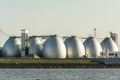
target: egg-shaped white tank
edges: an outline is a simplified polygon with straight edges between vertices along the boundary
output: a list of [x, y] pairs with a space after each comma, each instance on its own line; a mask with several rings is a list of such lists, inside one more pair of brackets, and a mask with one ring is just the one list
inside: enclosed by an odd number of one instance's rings
[[43, 54], [44, 58], [66, 58], [66, 49], [64, 44], [60, 37], [56, 36], [51, 36], [51, 37], [47, 39], [44, 43], [44, 53]]
[[18, 38], [14, 37], [10, 37], [5, 43], [3, 47], [2, 54], [3, 57], [20, 57], [21, 55], [21, 43]]
[[107, 37], [101, 42], [101, 46], [103, 50], [104, 53], [106, 50], [110, 50], [108, 51], [111, 52], [119, 51], [117, 46], [113, 40], [111, 38]]
[[72, 37], [71, 37], [65, 40], [65, 42], [64, 42], [66, 47], [67, 57], [68, 58], [78, 58], [86, 56], [85, 55], [85, 50], [83, 44], [78, 37], [74, 36]]
[[30, 36], [30, 41], [29, 54], [36, 54], [41, 57], [43, 56], [42, 52], [43, 48], [42, 42], [39, 40], [40, 39], [34, 36], [32, 36], [31, 38]]
[[85, 49], [85, 53], [87, 57], [91, 58], [92, 57], [100, 57], [100, 55], [102, 51], [102, 49], [100, 43], [95, 39], [97, 38], [91, 37], [90, 37], [86, 39], [83, 44], [84, 44]]

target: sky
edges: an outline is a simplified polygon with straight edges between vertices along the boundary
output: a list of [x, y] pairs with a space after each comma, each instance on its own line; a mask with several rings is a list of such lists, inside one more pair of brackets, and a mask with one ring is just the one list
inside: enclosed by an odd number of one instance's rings
[[[28, 29], [30, 33], [30, 35], [34, 35], [51, 34], [70, 35], [80, 35], [80, 36], [92, 34], [93, 32], [93, 28], [96, 28], [97, 30], [97, 35], [103, 36], [108, 35], [110, 31], [120, 34], [120, 28], [119, 30], [120, 24], [120, 0], [0, 0], [0, 28], [5, 32], [11, 36], [15, 35], [19, 35], [21, 34], [20, 30], [23, 29]], [[2, 39], [0, 40], [5, 41], [7, 37], [0, 32], [1, 37]]]

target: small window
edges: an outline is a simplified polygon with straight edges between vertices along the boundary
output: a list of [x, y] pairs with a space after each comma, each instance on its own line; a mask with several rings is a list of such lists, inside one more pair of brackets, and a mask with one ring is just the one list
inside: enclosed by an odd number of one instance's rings
[[109, 54], [109, 56], [114, 56], [114, 54]]
[[115, 57], [117, 57], [117, 53], [115, 53]]

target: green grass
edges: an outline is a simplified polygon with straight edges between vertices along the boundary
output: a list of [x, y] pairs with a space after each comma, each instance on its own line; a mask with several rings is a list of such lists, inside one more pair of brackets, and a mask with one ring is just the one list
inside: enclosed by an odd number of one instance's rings
[[7, 59], [3, 59], [5, 60], [0, 60], [0, 63], [7, 63], [5, 64], [9, 63], [7, 64], [12, 63], [17, 63], [15, 64], [25, 63], [32, 63], [30, 64], [34, 63], [41, 64], [47, 63], [46, 64], [48, 63], [57, 64], [70, 64], [68, 63], [75, 64], [98, 64], [100, 63], [90, 60], [23, 60], [25, 59], [21, 60]]

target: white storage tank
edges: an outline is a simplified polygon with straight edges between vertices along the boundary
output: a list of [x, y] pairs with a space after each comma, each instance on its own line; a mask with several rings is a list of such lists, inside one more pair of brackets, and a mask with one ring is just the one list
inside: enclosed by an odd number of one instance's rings
[[83, 44], [78, 37], [74, 36], [72, 37], [71, 37], [65, 40], [65, 42], [64, 42], [66, 47], [67, 57], [68, 58], [78, 58], [86, 56], [85, 55], [85, 50]]
[[119, 51], [118, 48], [118, 47], [114, 41], [111, 39], [113, 38], [107, 37], [101, 42], [101, 45], [104, 53], [106, 50], [109, 50], [109, 52], [114, 52]]
[[21, 43], [18, 38], [14, 37], [9, 37], [9, 38], [5, 43], [3, 47], [2, 54], [3, 57], [21, 57]]
[[52, 36], [45, 41], [44, 46], [44, 50], [43, 57], [46, 58], [66, 58], [66, 49], [64, 44], [60, 37], [59, 38], [56, 34], [55, 36]]
[[42, 43], [39, 38], [38, 38], [34, 36], [32, 36], [31, 38], [30, 36], [30, 41], [29, 54], [36, 54], [41, 57], [43, 56], [43, 52], [41, 51], [43, 51], [43, 47]]
[[100, 43], [95, 39], [97, 38], [91, 37], [88, 38], [84, 41], [85, 53], [87, 57], [92, 58], [96, 57], [100, 57], [102, 50]]

